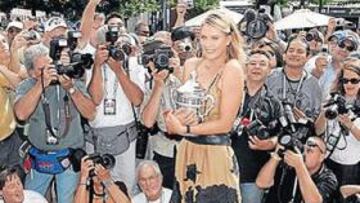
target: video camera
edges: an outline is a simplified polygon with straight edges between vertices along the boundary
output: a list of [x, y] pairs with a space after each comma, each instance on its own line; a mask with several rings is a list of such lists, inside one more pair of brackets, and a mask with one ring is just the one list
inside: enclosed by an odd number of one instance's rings
[[172, 52], [171, 47], [158, 40], [154, 40], [154, 41], [147, 42], [143, 45], [143, 49], [144, 51], [141, 56], [141, 64], [146, 65], [151, 61], [154, 63], [155, 67], [158, 71], [158, 72], [162, 70], [167, 70], [171, 73], [173, 72], [173, 68], [169, 66], [170, 59], [174, 56], [173, 50]]
[[108, 45], [109, 56], [113, 58], [114, 60], [119, 61], [125, 61], [131, 53], [132, 49], [130, 44], [125, 42], [120, 44], [116, 44], [117, 41], [119, 37], [119, 28], [114, 26], [110, 26], [109, 25], [108, 30], [105, 34], [106, 42], [110, 43], [109, 47]]
[[256, 11], [252, 9], [248, 9], [245, 13], [243, 18], [240, 22], [240, 31], [247, 36], [253, 39], [259, 39], [265, 36], [269, 28], [267, 24], [269, 23], [267, 22], [273, 22], [273, 21], [272, 17], [268, 14], [266, 13], [264, 9], [260, 9], [257, 13]]
[[[115, 166], [116, 162], [115, 158], [113, 155], [109, 154], [105, 154], [101, 155], [97, 153], [93, 153], [95, 154], [90, 154], [86, 160], [92, 160], [94, 164], [100, 164], [106, 169], [111, 169]], [[75, 149], [77, 150], [74, 150], [70, 157], [70, 161], [71, 161], [73, 165], [73, 169], [75, 172], [79, 172], [81, 169], [81, 161], [83, 157], [87, 155], [87, 154], [84, 150], [80, 149]], [[91, 173], [88, 175], [91, 177], [97, 176], [96, 175], [93, 170], [89, 172]]]
[[[85, 72], [85, 69], [90, 69], [92, 64], [93, 64], [93, 60], [91, 54], [83, 54], [73, 51], [77, 48], [78, 40], [81, 36], [81, 33], [77, 31], [69, 31], [67, 38], [62, 37], [56, 38], [50, 41], [50, 57], [54, 60], [55, 69], [57, 70], [57, 74], [62, 75], [66, 75], [71, 78], [78, 79], [82, 77]], [[69, 53], [70, 57], [70, 64], [65, 66], [60, 62], [61, 52], [66, 48], [70, 49]]]

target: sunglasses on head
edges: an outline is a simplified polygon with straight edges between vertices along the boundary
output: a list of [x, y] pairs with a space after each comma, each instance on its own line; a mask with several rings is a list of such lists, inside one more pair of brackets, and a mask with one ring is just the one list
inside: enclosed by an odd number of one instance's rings
[[351, 46], [347, 46], [345, 43], [345, 40], [340, 41], [338, 43], [338, 47], [342, 49], [346, 48], [347, 51], [351, 52], [356, 50], [355, 46], [349, 45]]
[[305, 146], [309, 148], [310, 149], [314, 148], [318, 148], [321, 153], [324, 154], [325, 152], [324, 150], [320, 148], [320, 147], [314, 140], [310, 139], [306, 141]]
[[346, 84], [350, 82], [352, 84], [358, 84], [360, 81], [360, 79], [354, 78], [349, 79], [345, 78], [341, 78], [340, 81], [342, 84]]

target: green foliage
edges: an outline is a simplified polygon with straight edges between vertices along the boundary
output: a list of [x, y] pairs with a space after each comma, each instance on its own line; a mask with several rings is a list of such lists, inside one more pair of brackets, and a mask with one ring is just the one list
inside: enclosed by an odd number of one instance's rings
[[[194, 4], [194, 8], [188, 11], [189, 17], [190, 18], [194, 17], [211, 9], [215, 8], [219, 6], [219, 0], [193, 0]], [[177, 0], [170, 0], [171, 2], [171, 6], [173, 7], [177, 6], [176, 5]]]
[[138, 15], [138, 14], [147, 12], [151, 12], [155, 11], [160, 10], [160, 4], [155, 0], [121, 0], [120, 3], [119, 8], [117, 9], [120, 14], [125, 18], [127, 18]]

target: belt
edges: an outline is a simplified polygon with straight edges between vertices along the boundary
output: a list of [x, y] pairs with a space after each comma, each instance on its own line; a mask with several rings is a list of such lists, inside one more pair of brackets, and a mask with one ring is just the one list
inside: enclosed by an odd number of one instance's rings
[[231, 144], [231, 140], [229, 135], [227, 134], [220, 134], [216, 135], [207, 135], [192, 137], [185, 137], [185, 139], [189, 141], [197, 144], [208, 145], [219, 145], [230, 146]]
[[171, 140], [180, 141], [183, 139], [183, 136], [176, 134], [170, 134], [166, 132], [162, 131], [161, 131], [164, 135], [165, 137]]

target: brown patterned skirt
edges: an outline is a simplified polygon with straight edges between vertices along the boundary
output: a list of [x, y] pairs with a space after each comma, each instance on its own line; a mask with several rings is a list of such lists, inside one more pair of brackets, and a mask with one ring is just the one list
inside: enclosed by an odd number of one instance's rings
[[[183, 139], [179, 145], [176, 158], [175, 174], [176, 182], [171, 200], [172, 203], [241, 203], [241, 198], [239, 184], [239, 171], [236, 158], [232, 149], [229, 145], [230, 141], [216, 144], [220, 137], [223, 140], [229, 140], [229, 135], [213, 135], [209, 136], [196, 137], [195, 140], [191, 140], [192, 138]], [[205, 143], [201, 141], [201, 137], [205, 137], [210, 141], [212, 136], [216, 139], [213, 143]]]

